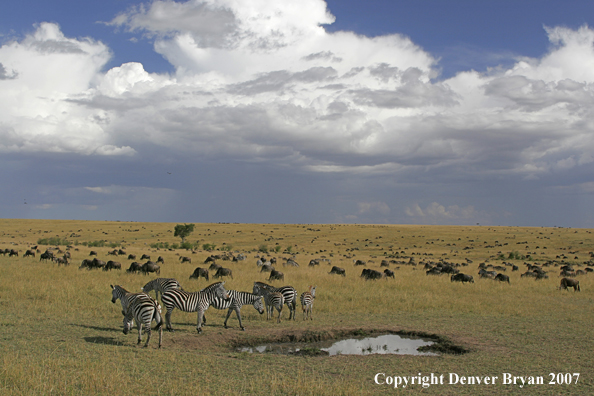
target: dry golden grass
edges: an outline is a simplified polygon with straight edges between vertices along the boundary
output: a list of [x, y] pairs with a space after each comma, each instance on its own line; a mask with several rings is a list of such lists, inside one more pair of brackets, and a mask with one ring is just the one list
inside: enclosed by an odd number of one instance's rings
[[[503, 374], [543, 376], [547, 384], [528, 388], [528, 394], [587, 394], [591, 388], [594, 307], [593, 274], [580, 277], [582, 293], [559, 291], [558, 267], [548, 267], [550, 278], [540, 281], [520, 277], [526, 260], [507, 260], [510, 252], [532, 257], [531, 263], [561, 260], [585, 267], [594, 248], [592, 230], [553, 228], [336, 225], [219, 224], [197, 224], [188, 242], [228, 247], [247, 256], [246, 262], [217, 261], [233, 271], [234, 279], [226, 279], [226, 288], [251, 291], [254, 281], [266, 281], [267, 274], [260, 273], [256, 263], [259, 248], [268, 247], [268, 257], [278, 257], [276, 268], [285, 273], [285, 281], [273, 283], [293, 285], [299, 293], [317, 285], [312, 321], [304, 322], [299, 307], [296, 321], [287, 321], [288, 309], [283, 309], [283, 321], [277, 325], [247, 306], [241, 310], [246, 332], [240, 332], [234, 313], [229, 320], [230, 330], [221, 327], [226, 311], [207, 310], [208, 323], [201, 335], [195, 334], [196, 314], [173, 311], [174, 334], [165, 332], [163, 348], [158, 351], [155, 339], [147, 349], [136, 346], [136, 336], [122, 335], [120, 306], [112, 304], [110, 284], [119, 284], [135, 292], [156, 275], [145, 276], [116, 271], [78, 270], [79, 264], [95, 249], [100, 259], [121, 261], [124, 270], [131, 263], [125, 256], [108, 256], [109, 247], [89, 248], [82, 243], [102, 240], [120, 245], [129, 253], [164, 257], [160, 277], [176, 277], [187, 291], [199, 290], [211, 282], [187, 278], [213, 252], [157, 249], [150, 248], [151, 243], [180, 243], [173, 235], [174, 223], [94, 222], [82, 221], [0, 220], [0, 248], [19, 249], [19, 257], [0, 256], [0, 393], [9, 395], [52, 394], [159, 394], [168, 395], [227, 394], [336, 395], [394, 393], [400, 390], [374, 384], [374, 375], [379, 372], [403, 376], [432, 373], [480, 376]], [[424, 332], [442, 336], [472, 351], [466, 354], [431, 357], [399, 356], [360, 356], [306, 357], [237, 353], [231, 346], [297, 336], [333, 336], [357, 329]], [[353, 266], [356, 258], [367, 262], [366, 267], [379, 270], [382, 259], [407, 262], [412, 256], [417, 263], [444, 260], [461, 264], [474, 261], [460, 270], [475, 277], [475, 284], [451, 283], [448, 276], [426, 276], [422, 265], [390, 264], [396, 278], [366, 281], [359, 277], [363, 266]], [[64, 267], [21, 256], [26, 249], [51, 236], [71, 241], [72, 265]], [[502, 394], [519, 392], [519, 385], [477, 386], [437, 385], [422, 391], [431, 394]], [[519, 264], [520, 272], [507, 272], [511, 285], [477, 278], [478, 263], [501, 265], [503, 261]], [[581, 373], [578, 385], [548, 385], [549, 373]], [[346, 269], [347, 277], [327, 274], [333, 264]], [[294, 256], [300, 267], [284, 267], [281, 260]], [[312, 258], [330, 259], [313, 268], [307, 265]], [[192, 263], [180, 263], [179, 255], [192, 257]]]

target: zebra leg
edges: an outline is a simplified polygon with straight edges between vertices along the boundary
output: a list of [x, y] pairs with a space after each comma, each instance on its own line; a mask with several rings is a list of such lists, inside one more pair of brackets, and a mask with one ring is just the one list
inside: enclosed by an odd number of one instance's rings
[[171, 325], [171, 316], [173, 309], [170, 310], [168, 309], [165, 316], [166, 322], [166, 327], [167, 331], [172, 332], [174, 331]]
[[[239, 322], [239, 325], [242, 331], [245, 331], [245, 327], [242, 324], [241, 316], [240, 312], [240, 308], [239, 307], [235, 307], [235, 311]], [[227, 317], [229, 317], [230, 311], [229, 312], [229, 313]]]
[[163, 331], [162, 327], [163, 326], [159, 327], [159, 348], [161, 348], [162, 343], [162, 339]]
[[202, 320], [204, 315], [204, 311], [203, 310], [199, 308], [197, 314], [198, 317], [197, 322], [197, 331], [199, 334], [202, 333], [202, 329], [201, 329], [203, 322]]
[[138, 337], [137, 344], [138, 346], [141, 342], [142, 330], [142, 324], [139, 320], [138, 325]]
[[[227, 313], [226, 318], [224, 322], [224, 328], [226, 329], [228, 328], [227, 323], [228, 320], [230, 316], [233, 309], [234, 308], [229, 308]], [[240, 323], [241, 325], [241, 320]]]
[[147, 334], [147, 339], [145, 344], [144, 347], [147, 348], [151, 337], [151, 329], [150, 322], [147, 330], [146, 332]]
[[278, 316], [277, 323], [280, 323], [281, 321], [281, 317], [283, 306], [283, 304], [281, 304], [278, 310], [279, 314]]

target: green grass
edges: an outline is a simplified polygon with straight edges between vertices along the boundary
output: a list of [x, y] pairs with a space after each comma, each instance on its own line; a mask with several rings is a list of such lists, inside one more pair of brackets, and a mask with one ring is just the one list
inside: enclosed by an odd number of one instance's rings
[[[591, 230], [550, 228], [330, 225], [197, 224], [191, 238], [216, 247], [210, 252], [150, 248], [180, 242], [173, 234], [175, 223], [86, 222], [80, 221], [0, 220], [0, 248], [18, 248], [21, 257], [0, 257], [0, 395], [101, 395], [106, 394], [197, 395], [353, 395], [398, 394], [475, 395], [479, 394], [589, 395], [593, 387], [594, 313], [593, 273], [579, 278], [583, 292], [560, 291], [557, 267], [548, 267], [550, 278], [539, 281], [519, 277], [526, 268], [518, 257], [531, 255], [531, 264], [563, 260], [577, 266], [591, 259], [594, 243]], [[312, 321], [304, 322], [299, 308], [296, 321], [289, 321], [286, 306], [281, 324], [266, 320], [248, 305], [241, 310], [246, 332], [240, 332], [234, 313], [229, 320], [229, 330], [222, 327], [226, 312], [209, 309], [203, 334], [195, 333], [196, 314], [173, 311], [172, 320], [175, 333], [164, 332], [162, 349], [158, 350], [155, 334], [148, 349], [136, 346], [136, 331], [126, 336], [122, 333], [121, 306], [111, 303], [111, 284], [119, 284], [134, 292], [156, 276], [131, 275], [123, 271], [91, 271], [77, 269], [91, 249], [79, 242], [103, 240], [117, 242], [128, 253], [165, 258], [160, 277], [176, 277], [187, 291], [200, 290], [210, 282], [187, 278], [210, 254], [222, 254], [226, 246], [247, 256], [246, 262], [217, 261], [233, 271], [234, 279], [225, 279], [228, 289], [251, 291], [253, 281], [267, 281], [255, 263], [263, 245], [268, 247], [268, 257], [278, 257], [276, 268], [285, 273], [285, 281], [301, 293], [314, 284], [317, 288]], [[287, 356], [235, 352], [236, 345], [252, 345], [269, 340], [339, 336], [360, 329], [361, 333], [377, 330], [433, 333], [471, 351], [463, 355], [417, 356], [377, 355], [365, 356]], [[434, 385], [424, 390], [419, 384], [402, 389], [373, 383], [377, 372], [392, 376], [445, 375], [500, 377], [497, 385]], [[41, 238], [52, 237], [71, 240], [72, 264], [66, 268], [21, 255]], [[458, 263], [473, 262], [460, 270], [475, 277], [475, 284], [451, 283], [448, 277], [426, 276], [421, 262], [441, 260]], [[368, 268], [380, 270], [380, 262], [388, 257], [407, 262], [412, 257], [419, 265], [391, 264], [397, 279], [365, 281], [359, 277], [363, 266], [353, 266], [353, 259], [365, 260]], [[485, 261], [496, 266], [508, 261], [520, 266], [520, 272], [509, 272], [511, 285], [478, 278], [478, 264]], [[543, 376], [546, 385], [525, 386], [500, 384], [504, 372], [517, 376]], [[581, 373], [577, 385], [549, 385], [550, 373]], [[107, 256], [110, 246], [96, 247], [100, 259], [121, 261], [124, 270], [131, 263], [125, 256]], [[327, 275], [333, 264], [346, 269], [347, 277]], [[300, 267], [282, 267], [282, 259], [294, 256]], [[308, 268], [310, 259], [324, 257], [332, 261]], [[192, 257], [192, 263], [180, 264], [179, 255]]]

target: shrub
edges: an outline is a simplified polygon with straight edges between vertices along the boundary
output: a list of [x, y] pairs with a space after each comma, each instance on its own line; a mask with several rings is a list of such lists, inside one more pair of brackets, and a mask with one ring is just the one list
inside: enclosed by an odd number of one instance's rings
[[258, 251], [264, 253], [268, 253], [268, 246], [263, 244], [258, 247]]
[[202, 245], [202, 249], [206, 251], [211, 251], [215, 249], [216, 245], [215, 244], [211, 244], [207, 243]]
[[66, 246], [71, 244], [71, 242], [65, 239], [61, 239], [60, 237], [52, 237], [48, 238], [37, 239], [37, 244], [42, 245], [56, 245], [54, 246], [60, 245], [64, 245]]

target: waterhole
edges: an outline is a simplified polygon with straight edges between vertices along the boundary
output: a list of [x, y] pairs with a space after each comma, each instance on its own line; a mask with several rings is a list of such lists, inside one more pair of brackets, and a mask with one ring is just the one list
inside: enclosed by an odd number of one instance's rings
[[342, 339], [338, 341], [334, 340], [302, 343], [298, 342], [274, 343], [270, 343], [252, 347], [241, 347], [237, 349], [241, 352], [259, 353], [294, 354], [327, 355], [358, 355], [381, 354], [395, 354], [414, 355], [433, 356], [437, 355], [436, 353], [419, 351], [434, 344], [433, 342], [420, 338], [405, 338], [395, 334], [388, 334], [375, 337]]

